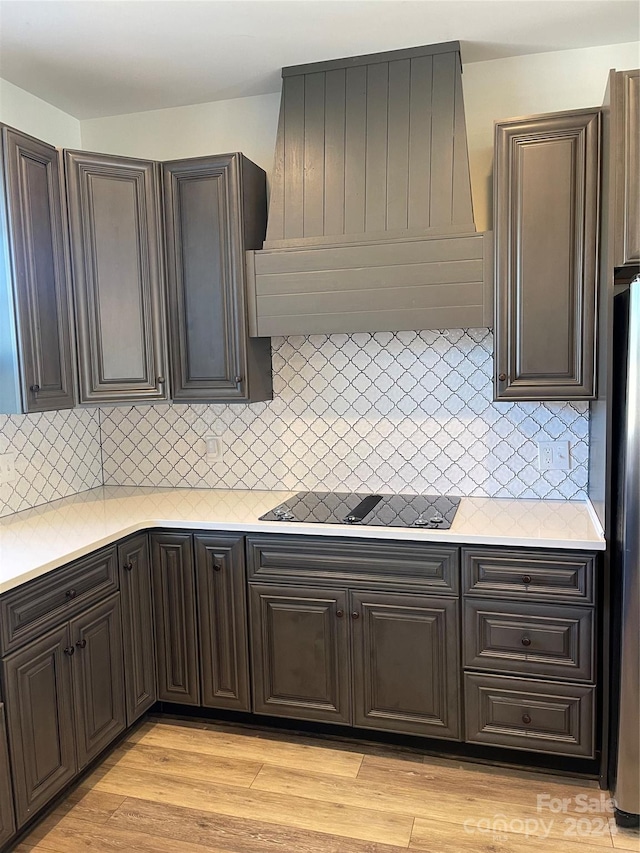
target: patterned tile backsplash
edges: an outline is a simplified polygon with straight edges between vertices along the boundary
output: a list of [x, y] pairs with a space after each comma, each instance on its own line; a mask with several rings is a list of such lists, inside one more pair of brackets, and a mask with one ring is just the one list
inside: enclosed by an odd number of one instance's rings
[[[439, 332], [415, 332], [273, 338], [274, 401], [248, 405], [163, 405], [74, 410], [25, 416], [0, 416], [0, 453], [16, 453], [17, 482], [0, 486], [0, 516], [103, 485], [174, 486], [271, 489], [312, 489], [452, 494], [501, 497], [585, 499], [588, 467], [588, 403], [492, 403], [492, 333], [485, 329]], [[570, 441], [571, 471], [538, 471], [537, 440], [562, 439]], [[210, 464], [205, 461], [205, 436], [220, 436], [224, 449], [222, 461]]]
[[0, 485], [0, 516], [25, 509], [101, 485], [102, 479], [99, 414], [97, 410], [75, 409], [31, 415], [0, 415], [0, 453], [14, 453], [17, 478], [14, 483]]
[[[586, 498], [588, 462], [588, 403], [492, 403], [492, 334], [488, 329], [273, 338], [274, 401], [248, 405], [163, 405], [105, 408], [100, 411], [104, 484], [114, 485], [351, 490], [533, 498]], [[562, 439], [570, 441], [571, 471], [538, 471], [537, 441]], [[205, 437], [212, 434], [223, 439], [223, 461], [208, 464], [205, 460]]]

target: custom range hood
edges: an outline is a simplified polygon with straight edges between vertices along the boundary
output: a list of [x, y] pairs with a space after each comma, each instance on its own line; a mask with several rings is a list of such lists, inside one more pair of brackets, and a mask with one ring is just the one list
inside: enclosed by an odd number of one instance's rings
[[255, 336], [298, 335], [492, 326], [492, 233], [476, 233], [473, 218], [458, 41], [282, 69], [283, 85], [266, 239], [262, 251], [247, 253], [250, 329]]

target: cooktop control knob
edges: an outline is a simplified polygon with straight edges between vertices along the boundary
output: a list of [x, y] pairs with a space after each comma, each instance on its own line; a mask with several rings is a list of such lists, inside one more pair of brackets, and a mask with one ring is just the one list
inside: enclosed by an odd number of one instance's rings
[[421, 515], [414, 521], [414, 526], [419, 527], [426, 527], [429, 523], [430, 522]]
[[430, 523], [435, 524], [440, 524], [444, 522], [444, 520], [441, 516], [436, 514], [429, 519]]

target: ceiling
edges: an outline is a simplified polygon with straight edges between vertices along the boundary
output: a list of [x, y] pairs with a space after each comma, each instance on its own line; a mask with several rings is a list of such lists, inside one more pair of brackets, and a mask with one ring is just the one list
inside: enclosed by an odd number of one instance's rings
[[464, 64], [509, 56], [637, 41], [640, 29], [640, 4], [634, 0], [251, 0], [0, 0], [0, 76], [80, 119], [165, 108], [279, 91], [282, 66], [459, 39]]

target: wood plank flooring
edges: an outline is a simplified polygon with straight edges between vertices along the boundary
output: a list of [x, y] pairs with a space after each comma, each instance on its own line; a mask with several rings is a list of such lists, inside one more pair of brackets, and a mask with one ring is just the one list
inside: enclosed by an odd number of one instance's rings
[[606, 811], [598, 811], [601, 793], [594, 783], [523, 771], [513, 771], [429, 757], [390, 747], [355, 744], [227, 725], [151, 719], [142, 724], [16, 848], [16, 853], [241, 853], [397, 853], [408, 850], [429, 853], [602, 853], [603, 849], [640, 851], [639, 833], [618, 831]]

